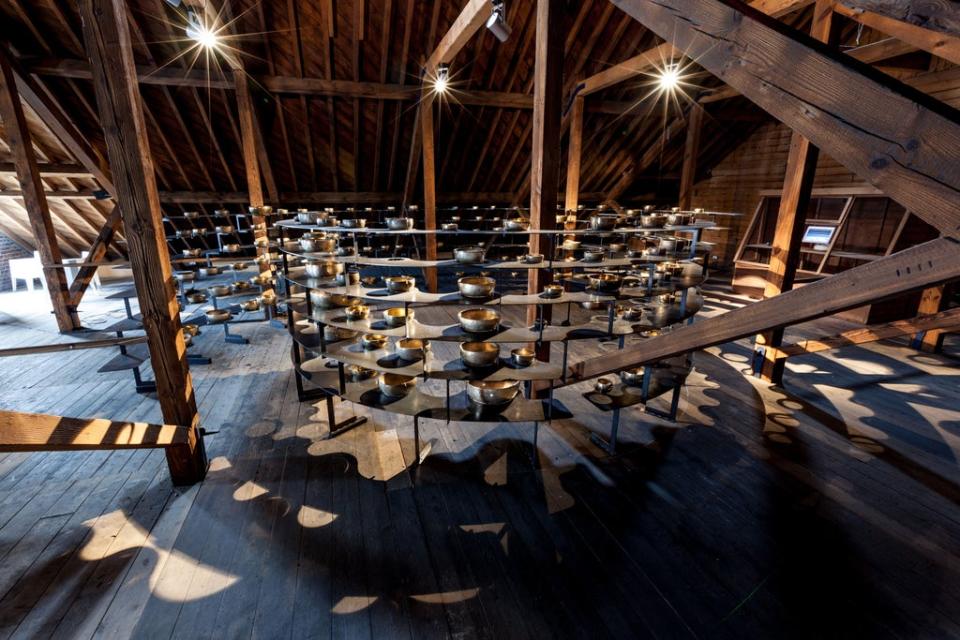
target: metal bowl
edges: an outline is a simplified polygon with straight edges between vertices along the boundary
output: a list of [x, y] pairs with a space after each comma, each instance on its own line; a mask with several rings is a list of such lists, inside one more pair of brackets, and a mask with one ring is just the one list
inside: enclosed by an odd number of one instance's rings
[[355, 365], [350, 365], [345, 368], [345, 374], [354, 382], [361, 382], [376, 376], [377, 374], [376, 370], [369, 369]]
[[621, 276], [611, 273], [602, 273], [598, 274], [591, 274], [588, 276], [591, 289], [601, 293], [616, 293], [620, 288], [622, 281]]
[[494, 292], [496, 281], [492, 278], [484, 276], [469, 276], [458, 279], [458, 288], [461, 296], [473, 299], [480, 299], [489, 298]]
[[248, 281], [251, 285], [264, 286], [272, 284], [273, 280], [272, 274], [268, 272], [250, 277]]
[[201, 267], [199, 270], [200, 276], [205, 277], [219, 275], [222, 271], [221, 267], [215, 266], [211, 266], [209, 267]]
[[245, 300], [240, 303], [240, 308], [245, 311], [255, 311], [259, 310], [260, 306], [260, 302], [259, 298], [254, 298], [249, 300]]
[[327, 253], [332, 252], [336, 249], [337, 239], [332, 237], [304, 237], [299, 240], [300, 248], [305, 252], [323, 252]]
[[209, 309], [205, 313], [208, 323], [212, 324], [225, 322], [230, 319], [232, 315], [229, 310], [221, 309]]
[[408, 361], [414, 361], [424, 359], [426, 344], [424, 340], [413, 338], [402, 338], [396, 342], [395, 352], [400, 359]]
[[580, 306], [584, 309], [590, 311], [594, 311], [604, 309], [608, 307], [609, 303], [606, 301], [593, 299], [580, 302]]
[[547, 284], [540, 295], [545, 298], [557, 298], [563, 295], [564, 291], [563, 286], [558, 284]]
[[414, 377], [391, 373], [384, 373], [379, 376], [378, 381], [378, 387], [383, 395], [392, 398], [401, 398], [407, 395], [416, 385]]
[[522, 218], [517, 218], [513, 219], [509, 219], [505, 221], [503, 226], [506, 231], [523, 231], [527, 229], [529, 225], [529, 221]]
[[663, 227], [666, 221], [666, 217], [664, 215], [651, 213], [640, 215], [640, 223], [642, 228], [651, 229]]
[[595, 214], [590, 216], [589, 222], [590, 224], [590, 228], [595, 231], [608, 231], [614, 229], [618, 220], [618, 216], [615, 214]]
[[412, 218], [398, 217], [391, 217], [386, 219], [387, 228], [390, 230], [408, 230], [413, 228], [413, 224], [414, 222]]
[[196, 277], [196, 273], [192, 271], [178, 271], [174, 273], [174, 277], [178, 280], [182, 282], [187, 282], [195, 280]]
[[296, 218], [298, 223], [305, 224], [314, 224], [318, 221], [319, 217], [317, 212], [303, 211], [297, 213]]
[[477, 264], [483, 262], [485, 251], [482, 247], [462, 247], [454, 250], [454, 256], [457, 262], [461, 264]]
[[604, 394], [608, 393], [613, 387], [613, 382], [608, 378], [600, 378], [595, 381], [594, 389], [597, 393]]
[[236, 262], [231, 265], [231, 269], [235, 271], [240, 271], [244, 270], [248, 267], [248, 263], [244, 262]]
[[470, 333], [488, 333], [496, 331], [499, 326], [500, 320], [500, 313], [494, 309], [484, 308], [474, 308], [460, 311], [458, 315], [460, 325], [463, 330]]
[[364, 228], [366, 225], [366, 219], [360, 218], [348, 218], [340, 220], [340, 226], [344, 228], [352, 229], [357, 228]]
[[243, 281], [238, 281], [231, 284], [230, 287], [232, 293], [238, 293], [243, 292], [249, 290], [252, 286], [249, 282]]
[[454, 222], [451, 223], [445, 223], [441, 225], [441, 229], [445, 231], [458, 231], [458, 224]]
[[622, 243], [612, 243], [608, 245], [609, 251], [613, 253], [619, 253], [625, 250], [626, 245]]
[[525, 254], [522, 258], [522, 262], [529, 264], [537, 264], [542, 263], [544, 258], [543, 254]]
[[572, 251], [580, 248], [581, 242], [576, 240], [565, 239], [561, 245], [562, 250]]
[[536, 355], [535, 351], [527, 347], [523, 347], [519, 348], [516, 348], [511, 351], [511, 357], [514, 364], [520, 367], [525, 367], [530, 366], [534, 362]]
[[460, 358], [465, 366], [469, 367], [480, 368], [489, 367], [495, 364], [499, 361], [499, 356], [500, 350], [498, 345], [494, 343], [482, 342], [464, 342], [459, 345]]
[[183, 213], [183, 217], [186, 219], [195, 219], [199, 218], [199, 212], [195, 211], [187, 211]]
[[518, 394], [520, 386], [519, 381], [507, 380], [501, 381], [469, 381], [467, 385], [467, 392], [469, 400], [478, 408], [501, 408], [510, 404]]
[[389, 293], [394, 294], [404, 293], [410, 291], [413, 287], [415, 283], [415, 278], [411, 276], [403, 275], [399, 276], [384, 277], [384, 282]]
[[219, 234], [232, 234], [235, 230], [234, 226], [230, 225], [221, 225], [215, 227], [215, 232]]
[[223, 252], [230, 253], [234, 253], [240, 251], [241, 245], [237, 243], [230, 243], [228, 244], [224, 244], [222, 248]]
[[354, 246], [338, 246], [335, 251], [335, 255], [339, 257], [346, 257], [354, 255]]
[[644, 367], [637, 368], [624, 370], [619, 373], [621, 380], [628, 386], [640, 387], [643, 383]]
[[200, 334], [200, 328], [198, 325], [191, 323], [187, 323], [182, 326], [183, 332], [187, 335], [195, 336]]
[[666, 216], [666, 223], [671, 226], [685, 226], [691, 224], [694, 218], [693, 214], [677, 212], [672, 212]]
[[185, 296], [187, 301], [190, 303], [196, 304], [203, 303], [207, 301], [207, 295], [201, 292], [193, 292]]
[[402, 307], [393, 307], [383, 311], [383, 317], [386, 324], [390, 327], [397, 328], [405, 325], [409, 318], [412, 318], [414, 314], [413, 310], [409, 310]]
[[361, 304], [358, 304], [347, 307], [345, 314], [348, 320], [355, 321], [366, 319], [369, 314], [369, 306]]
[[661, 238], [658, 244], [658, 248], [661, 254], [671, 253], [676, 250], [677, 246], [677, 240], [674, 238]]
[[642, 316], [642, 310], [637, 307], [627, 307], [622, 310], [621, 314], [621, 318], [626, 321], [632, 322], [639, 321]]
[[332, 260], [327, 260], [320, 262], [307, 262], [305, 265], [305, 272], [308, 277], [315, 278], [324, 278], [333, 277], [344, 269], [344, 265]]
[[336, 275], [336, 282], [341, 286], [350, 286], [358, 284], [360, 280], [360, 275], [358, 271], [352, 270], [348, 271], [342, 271]]
[[331, 325], [325, 325], [323, 329], [323, 334], [325, 342], [334, 342], [354, 338], [359, 332], [335, 327]]
[[186, 249], [182, 251], [182, 257], [199, 257], [202, 253], [202, 249]]
[[361, 344], [364, 350], [375, 350], [383, 348], [387, 343], [388, 339], [386, 335], [380, 334], [364, 334], [361, 339]]
[[207, 288], [209, 295], [216, 297], [220, 297], [230, 295], [231, 291], [230, 287], [226, 285], [218, 285]]
[[602, 261], [605, 255], [604, 251], [598, 249], [596, 250], [585, 250], [582, 258], [584, 262], [598, 262]]

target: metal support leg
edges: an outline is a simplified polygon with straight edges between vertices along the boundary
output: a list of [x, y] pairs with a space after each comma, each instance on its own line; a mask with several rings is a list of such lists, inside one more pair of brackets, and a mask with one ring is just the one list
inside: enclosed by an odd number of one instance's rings
[[419, 422], [419, 417], [415, 415], [414, 418], [414, 434], [415, 454], [415, 458], [414, 465], [420, 466], [419, 465], [421, 462], [420, 441]]
[[591, 441], [610, 455], [615, 455], [620, 421], [620, 409], [615, 407], [612, 411], [611, 430], [609, 440], [605, 440], [601, 435], [595, 433], [591, 433]]
[[225, 339], [226, 342], [236, 344], [249, 344], [249, 340], [245, 337], [235, 334], [231, 334], [229, 330], [229, 320], [223, 323]]
[[327, 392], [325, 399], [327, 407], [328, 418], [328, 422], [330, 429], [327, 439], [330, 439], [363, 424], [367, 421], [366, 417], [355, 415], [340, 423], [336, 422], [333, 396]]

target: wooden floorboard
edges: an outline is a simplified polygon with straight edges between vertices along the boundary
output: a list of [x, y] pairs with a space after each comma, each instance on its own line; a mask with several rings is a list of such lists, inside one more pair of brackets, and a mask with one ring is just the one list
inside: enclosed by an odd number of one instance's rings
[[[673, 425], [636, 409], [623, 414], [620, 452], [610, 457], [590, 442], [590, 433], [607, 434], [610, 422], [580, 396], [590, 385], [575, 385], [557, 395], [576, 417], [540, 427], [537, 452], [533, 450], [533, 425], [484, 425], [423, 420], [421, 436], [430, 453], [416, 469], [411, 420], [337, 402], [338, 416], [367, 415], [369, 423], [329, 441], [324, 404], [297, 402], [287, 333], [260, 323], [237, 328], [252, 344], [226, 344], [220, 331], [207, 328], [191, 347], [213, 358], [213, 365], [191, 367], [198, 401], [212, 465], [207, 481], [188, 489], [171, 488], [162, 451], [62, 452], [0, 455], [0, 638], [72, 637], [149, 638], [583, 638], [960, 637], [960, 420], [957, 336], [948, 336], [944, 355], [918, 354], [895, 340], [791, 358], [782, 390], [744, 375], [752, 353], [746, 340], [696, 355], [696, 368], [683, 391], [680, 420]], [[135, 393], [129, 372], [94, 374], [112, 349], [0, 359], [0, 408], [127, 420], [159, 420], [156, 398]], [[0, 347], [61, 341], [47, 314], [0, 313]], [[83, 303], [88, 324], [108, 325], [123, 311], [92, 294]], [[838, 333], [850, 324], [827, 319], [789, 329], [788, 340]], [[612, 352], [616, 345], [581, 341], [570, 349], [575, 359]], [[707, 299], [705, 317], [736, 307], [737, 299]], [[453, 309], [439, 309], [436, 319], [450, 321]]]

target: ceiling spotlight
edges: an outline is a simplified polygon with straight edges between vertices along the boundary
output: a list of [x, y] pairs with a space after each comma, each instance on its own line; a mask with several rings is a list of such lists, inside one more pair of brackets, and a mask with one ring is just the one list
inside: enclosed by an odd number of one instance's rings
[[680, 69], [678, 64], [669, 64], [661, 70], [657, 80], [659, 87], [662, 91], [672, 91], [676, 89], [679, 83], [680, 77]]
[[188, 12], [188, 19], [186, 29], [186, 35], [193, 40], [202, 46], [209, 49], [215, 48], [219, 44], [219, 39], [216, 33], [207, 27], [201, 20], [197, 13], [192, 10]]
[[509, 37], [511, 33], [511, 27], [506, 23], [505, 16], [504, 0], [493, 0], [493, 9], [489, 18], [487, 19], [486, 26], [500, 42], [505, 42]]
[[442, 63], [437, 67], [437, 74], [433, 84], [434, 92], [442, 94], [447, 90], [449, 83], [449, 65]]

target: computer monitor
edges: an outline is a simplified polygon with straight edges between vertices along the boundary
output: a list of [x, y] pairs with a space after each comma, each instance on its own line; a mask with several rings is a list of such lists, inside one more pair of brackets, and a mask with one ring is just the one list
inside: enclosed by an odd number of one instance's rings
[[805, 230], [804, 234], [802, 238], [802, 243], [820, 245], [828, 245], [830, 242], [835, 231], [835, 227], [829, 226], [808, 226]]

